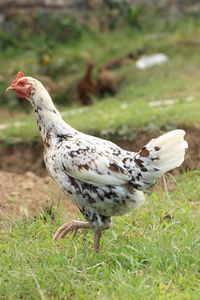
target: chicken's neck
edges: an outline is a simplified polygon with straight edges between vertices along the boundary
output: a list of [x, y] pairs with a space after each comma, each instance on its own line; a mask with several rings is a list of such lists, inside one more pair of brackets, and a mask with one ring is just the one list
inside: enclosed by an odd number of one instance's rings
[[88, 66], [88, 68], [84, 77], [86, 79], [84, 80], [91, 81], [92, 80], [92, 76], [91, 78], [92, 74], [93, 66]]
[[62, 137], [66, 139], [77, 133], [78, 132], [74, 129], [63, 120], [60, 114], [54, 105], [51, 98], [49, 94], [46, 90], [44, 90], [37, 95], [37, 93], [34, 95], [32, 103], [35, 113], [37, 124], [41, 135], [45, 146], [50, 146], [56, 143], [59, 138], [60, 141]]

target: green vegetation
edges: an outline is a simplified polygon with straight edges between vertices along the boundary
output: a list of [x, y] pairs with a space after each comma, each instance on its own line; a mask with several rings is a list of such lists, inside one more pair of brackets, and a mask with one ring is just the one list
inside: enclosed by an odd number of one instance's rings
[[[199, 104], [197, 100], [188, 103], [180, 102], [174, 105], [168, 106], [163, 106], [159, 108], [151, 108], [147, 106], [145, 101], [139, 101], [136, 103], [118, 101], [115, 99], [110, 99], [87, 108], [68, 110], [64, 115], [64, 119], [72, 126], [81, 131], [106, 138], [110, 138], [114, 140], [117, 138], [122, 139], [134, 139], [137, 135], [137, 133], [144, 130], [154, 132], [160, 129], [164, 131], [184, 126], [193, 126], [199, 123]], [[20, 142], [20, 141], [29, 142], [40, 139], [39, 133], [35, 123], [34, 117], [32, 115], [15, 120], [23, 123], [18, 127], [12, 126], [1, 131], [1, 139], [7, 143]]]
[[200, 285], [200, 247], [199, 228], [200, 224], [199, 207], [199, 196], [200, 173], [193, 171], [175, 178], [169, 179], [176, 187], [169, 198], [157, 185], [156, 189], [147, 196], [148, 200], [140, 209], [125, 216], [113, 218], [113, 227], [103, 234], [101, 250], [100, 254], [95, 254], [92, 249], [93, 234], [89, 231], [84, 234], [80, 231], [75, 239], [69, 236], [62, 240], [56, 242], [51, 239], [52, 234], [61, 223], [67, 221], [59, 210], [55, 210], [55, 215], [53, 219], [48, 215], [42, 214], [40, 218], [26, 218], [11, 223], [5, 219], [4, 227], [1, 231], [0, 260], [0, 294], [2, 299], [107, 299], [185, 299], [192, 300], [199, 299]]
[[[49, 88], [48, 81], [45, 76], [50, 76], [57, 87], [56, 91], [51, 92], [52, 97], [59, 106], [60, 110], [65, 111], [64, 119], [77, 129], [108, 138], [133, 138], [138, 130], [149, 130], [154, 131], [162, 129], [171, 129], [180, 126], [192, 126], [199, 123], [199, 100], [200, 64], [198, 52], [199, 46], [199, 20], [195, 18], [189, 18], [181, 21], [175, 26], [165, 25], [165, 30], [162, 25], [155, 31], [150, 33], [146, 28], [137, 30], [127, 26], [103, 33], [96, 31], [88, 30], [81, 33], [82, 38], [66, 42], [66, 44], [56, 43], [50, 53], [36, 43], [30, 54], [30, 50], [22, 52], [18, 49], [15, 53], [13, 48], [9, 48], [0, 56], [1, 70], [4, 77], [0, 94], [3, 105], [14, 110], [22, 111], [21, 117], [12, 118], [12, 121], [26, 122], [25, 127], [21, 126], [17, 128], [11, 127], [0, 132], [3, 141], [21, 140], [30, 141], [39, 137], [38, 132], [36, 128], [32, 113], [27, 115], [23, 113], [23, 107], [19, 108], [14, 94], [5, 94], [5, 89], [15, 76], [18, 70], [22, 70], [26, 74], [38, 78]], [[76, 83], [85, 71], [86, 62], [92, 58], [96, 64], [96, 70], [110, 59], [123, 56], [130, 52], [141, 48], [148, 54], [163, 52], [169, 56], [169, 61], [162, 65], [149, 68], [145, 70], [138, 70], [133, 63], [125, 66], [115, 72], [118, 78], [124, 78], [115, 97], [108, 97], [104, 99], [94, 99], [94, 104], [82, 110], [75, 111], [79, 107], [74, 99]], [[162, 105], [158, 107], [149, 107], [150, 101], [165, 100], [174, 98], [178, 101], [173, 105]], [[46, 66], [40, 64], [41, 55], [46, 54], [50, 56], [50, 63]], [[29, 104], [25, 102], [24, 107], [29, 109]], [[186, 102], [192, 96], [193, 102]], [[21, 98], [20, 102], [26, 101]]]

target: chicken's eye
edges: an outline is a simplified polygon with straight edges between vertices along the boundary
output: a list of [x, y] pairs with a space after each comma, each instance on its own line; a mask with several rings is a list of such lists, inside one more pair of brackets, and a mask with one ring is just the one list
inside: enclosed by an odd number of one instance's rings
[[17, 84], [20, 86], [24, 86], [25, 83], [22, 81]]

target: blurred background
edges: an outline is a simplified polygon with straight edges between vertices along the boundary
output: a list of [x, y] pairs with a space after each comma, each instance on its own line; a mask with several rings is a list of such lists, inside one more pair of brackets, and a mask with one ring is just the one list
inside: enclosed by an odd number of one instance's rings
[[[200, 2], [193, 0], [139, 0], [118, 1], [114, 0], [28, 0], [0, 0], [0, 135], [1, 201], [6, 208], [14, 207], [22, 194], [36, 210], [39, 205], [36, 201], [43, 201], [48, 196], [43, 187], [48, 183], [47, 175], [43, 162], [43, 148], [31, 107], [26, 99], [20, 99], [14, 94], [5, 92], [6, 88], [16, 76], [18, 71], [22, 71], [25, 75], [35, 77], [43, 83], [51, 94], [53, 100], [67, 122], [81, 131], [114, 141], [126, 149], [137, 150], [151, 138], [159, 134], [178, 127], [186, 129], [190, 147], [187, 156], [184, 169], [191, 170], [199, 168], [199, 135], [200, 61], [199, 57], [200, 43]], [[5, 199], [11, 199], [8, 206]], [[33, 189], [37, 185], [37, 192]]]

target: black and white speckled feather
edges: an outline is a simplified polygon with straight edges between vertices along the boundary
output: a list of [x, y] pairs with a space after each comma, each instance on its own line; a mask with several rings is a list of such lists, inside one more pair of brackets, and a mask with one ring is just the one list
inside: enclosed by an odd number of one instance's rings
[[72, 198], [94, 230], [102, 226], [110, 226], [110, 217], [124, 214], [138, 207], [144, 202], [145, 198], [142, 191], [156, 183], [157, 179], [166, 172], [182, 164], [187, 144], [184, 140], [185, 131], [181, 130], [174, 130], [156, 139], [151, 140], [142, 150], [137, 153], [126, 151], [109, 141], [90, 136], [77, 131], [64, 122], [54, 105], [49, 94], [40, 82], [30, 77], [23, 77], [34, 86], [29, 99], [34, 109], [38, 126], [42, 137], [45, 149], [45, 153], [44, 157], [46, 166], [50, 174], [64, 192]]

